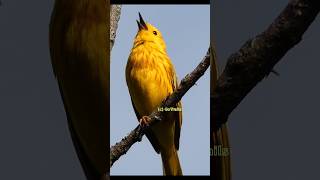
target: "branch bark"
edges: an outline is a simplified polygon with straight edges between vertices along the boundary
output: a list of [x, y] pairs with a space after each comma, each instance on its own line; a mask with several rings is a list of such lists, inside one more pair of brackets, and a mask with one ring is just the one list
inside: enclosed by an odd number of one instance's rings
[[249, 40], [235, 53], [228, 58], [227, 64], [223, 72], [219, 78], [215, 89], [211, 97], [211, 101], [214, 102], [211, 107], [212, 117], [217, 123], [212, 125], [214, 129], [219, 129], [227, 120], [229, 115], [255, 86], [259, 82], [271, 72], [275, 64], [280, 61], [283, 56], [294, 46], [300, 42], [304, 33], [316, 17], [320, 9], [320, 0], [291, 0], [287, 6], [267, 29], [259, 35]]
[[117, 28], [118, 28], [118, 23], [120, 19], [121, 9], [121, 5], [111, 5], [110, 18], [110, 53], [112, 49], [115, 41]]
[[[108, 30], [110, 30], [108, 35], [110, 38], [109, 56], [110, 58], [111, 51], [113, 47], [115, 41], [116, 35], [116, 31], [118, 27], [118, 23], [120, 19], [121, 9], [121, 5], [110, 5], [110, 1], [108, 0], [107, 1], [108, 11], [106, 12], [110, 12], [109, 17], [108, 15], [107, 20]], [[109, 168], [106, 177], [107, 180], [110, 180], [110, 166]], [[111, 61], [111, 60], [109, 57], [109, 66]], [[108, 91], [108, 95], [110, 94]], [[109, 68], [110, 70], [110, 65]]]
[[[141, 140], [141, 139], [144, 134], [144, 130], [161, 121], [165, 112], [166, 111], [158, 111], [157, 107], [149, 116], [151, 120], [148, 127], [143, 128], [139, 125], [120, 141], [110, 148], [110, 167], [123, 155], [128, 151], [133, 144]], [[205, 72], [208, 68], [210, 64], [210, 47], [206, 55], [201, 62], [191, 73], [186, 75], [181, 81], [177, 89], [165, 100], [162, 103], [159, 107], [171, 107], [180, 101], [185, 94], [196, 82]]]

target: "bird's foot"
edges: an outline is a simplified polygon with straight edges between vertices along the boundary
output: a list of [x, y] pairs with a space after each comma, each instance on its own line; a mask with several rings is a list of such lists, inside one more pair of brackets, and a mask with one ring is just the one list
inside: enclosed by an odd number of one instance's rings
[[141, 127], [144, 127], [149, 126], [149, 123], [151, 119], [149, 116], [143, 116], [140, 120], [139, 122]]

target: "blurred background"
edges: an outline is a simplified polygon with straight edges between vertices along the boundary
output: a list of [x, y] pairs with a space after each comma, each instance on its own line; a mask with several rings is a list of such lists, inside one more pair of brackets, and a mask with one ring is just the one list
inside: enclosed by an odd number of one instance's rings
[[53, 74], [49, 52], [48, 33], [48, 28], [54, 0], [2, 0], [2, 6], [0, 6], [0, 140], [1, 144], [0, 149], [0, 179], [16, 180], [17, 179], [32, 179], [37, 180], [44, 179], [48, 180], [67, 179], [71, 179], [84, 180], [85, 178], [71, 140], [67, 124], [66, 116], [57, 83]]
[[[319, 16], [305, 33], [301, 42], [289, 51], [274, 69], [280, 73], [280, 77], [271, 74], [255, 87], [232, 113], [228, 122], [230, 134], [233, 179], [258, 179], [262, 180], [277, 179], [319, 179], [318, 168], [320, 164], [320, 146], [318, 142], [320, 122], [319, 106], [320, 96], [319, 71], [320, 63], [319, 59], [320, 21]], [[220, 72], [224, 69], [227, 59], [231, 53], [236, 52], [249, 38], [253, 37], [266, 29], [286, 6], [289, 1], [245, 0], [240, 1], [230, 0], [217, 1], [211, 9], [211, 32], [214, 36], [216, 45]]]

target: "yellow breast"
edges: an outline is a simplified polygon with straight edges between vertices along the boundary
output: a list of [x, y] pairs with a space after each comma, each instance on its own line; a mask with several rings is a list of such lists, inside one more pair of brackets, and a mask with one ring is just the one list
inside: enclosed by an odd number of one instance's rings
[[145, 115], [149, 115], [167, 96], [173, 92], [175, 74], [173, 66], [170, 61], [169, 57], [165, 54], [154, 49], [147, 48], [146, 45], [141, 45], [133, 49], [129, 57], [126, 69], [126, 79], [130, 94], [135, 107], [141, 116]]

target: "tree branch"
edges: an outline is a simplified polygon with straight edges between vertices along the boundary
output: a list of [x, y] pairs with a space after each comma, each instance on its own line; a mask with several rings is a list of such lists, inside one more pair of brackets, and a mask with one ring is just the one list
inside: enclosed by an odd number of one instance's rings
[[118, 23], [120, 19], [121, 9], [121, 5], [111, 5], [110, 18], [110, 53], [112, 49], [115, 41], [117, 28], [118, 28]]
[[[110, 29], [109, 33], [111, 34], [107, 35], [110, 37], [109, 57], [110, 57], [111, 51], [113, 47], [115, 40], [116, 36], [116, 32], [118, 25], [118, 23], [120, 19], [121, 9], [121, 5], [110, 5], [110, 1], [108, 0], [107, 0], [108, 12], [110, 12], [109, 16], [107, 18], [107, 24], [110, 23]], [[110, 166], [109, 168], [106, 177], [107, 180], [110, 180]], [[111, 59], [110, 58], [109, 61], [109, 65], [111, 61]]]
[[[110, 148], [110, 167], [124, 154], [128, 151], [133, 144], [141, 140], [141, 139], [144, 134], [144, 130], [150, 127], [156, 123], [162, 121], [165, 111], [158, 111], [157, 107], [149, 116], [150, 120], [151, 119], [148, 127], [143, 128], [139, 125], [120, 141]], [[165, 100], [162, 103], [159, 107], [171, 107], [178, 103], [185, 94], [196, 82], [205, 72], [208, 68], [210, 64], [210, 47], [206, 55], [201, 62], [191, 73], [186, 75], [181, 81], [177, 89]]]
[[213, 117], [217, 123], [212, 125], [214, 129], [220, 128], [222, 124], [226, 122], [229, 115], [245, 97], [264, 77], [268, 76], [274, 66], [292, 47], [300, 42], [304, 33], [316, 17], [319, 12], [320, 6], [320, 0], [291, 0], [287, 6], [269, 27], [259, 35], [249, 40], [242, 46], [240, 50], [229, 57], [227, 64], [223, 72], [219, 78], [211, 98], [212, 104], [211, 109]]

